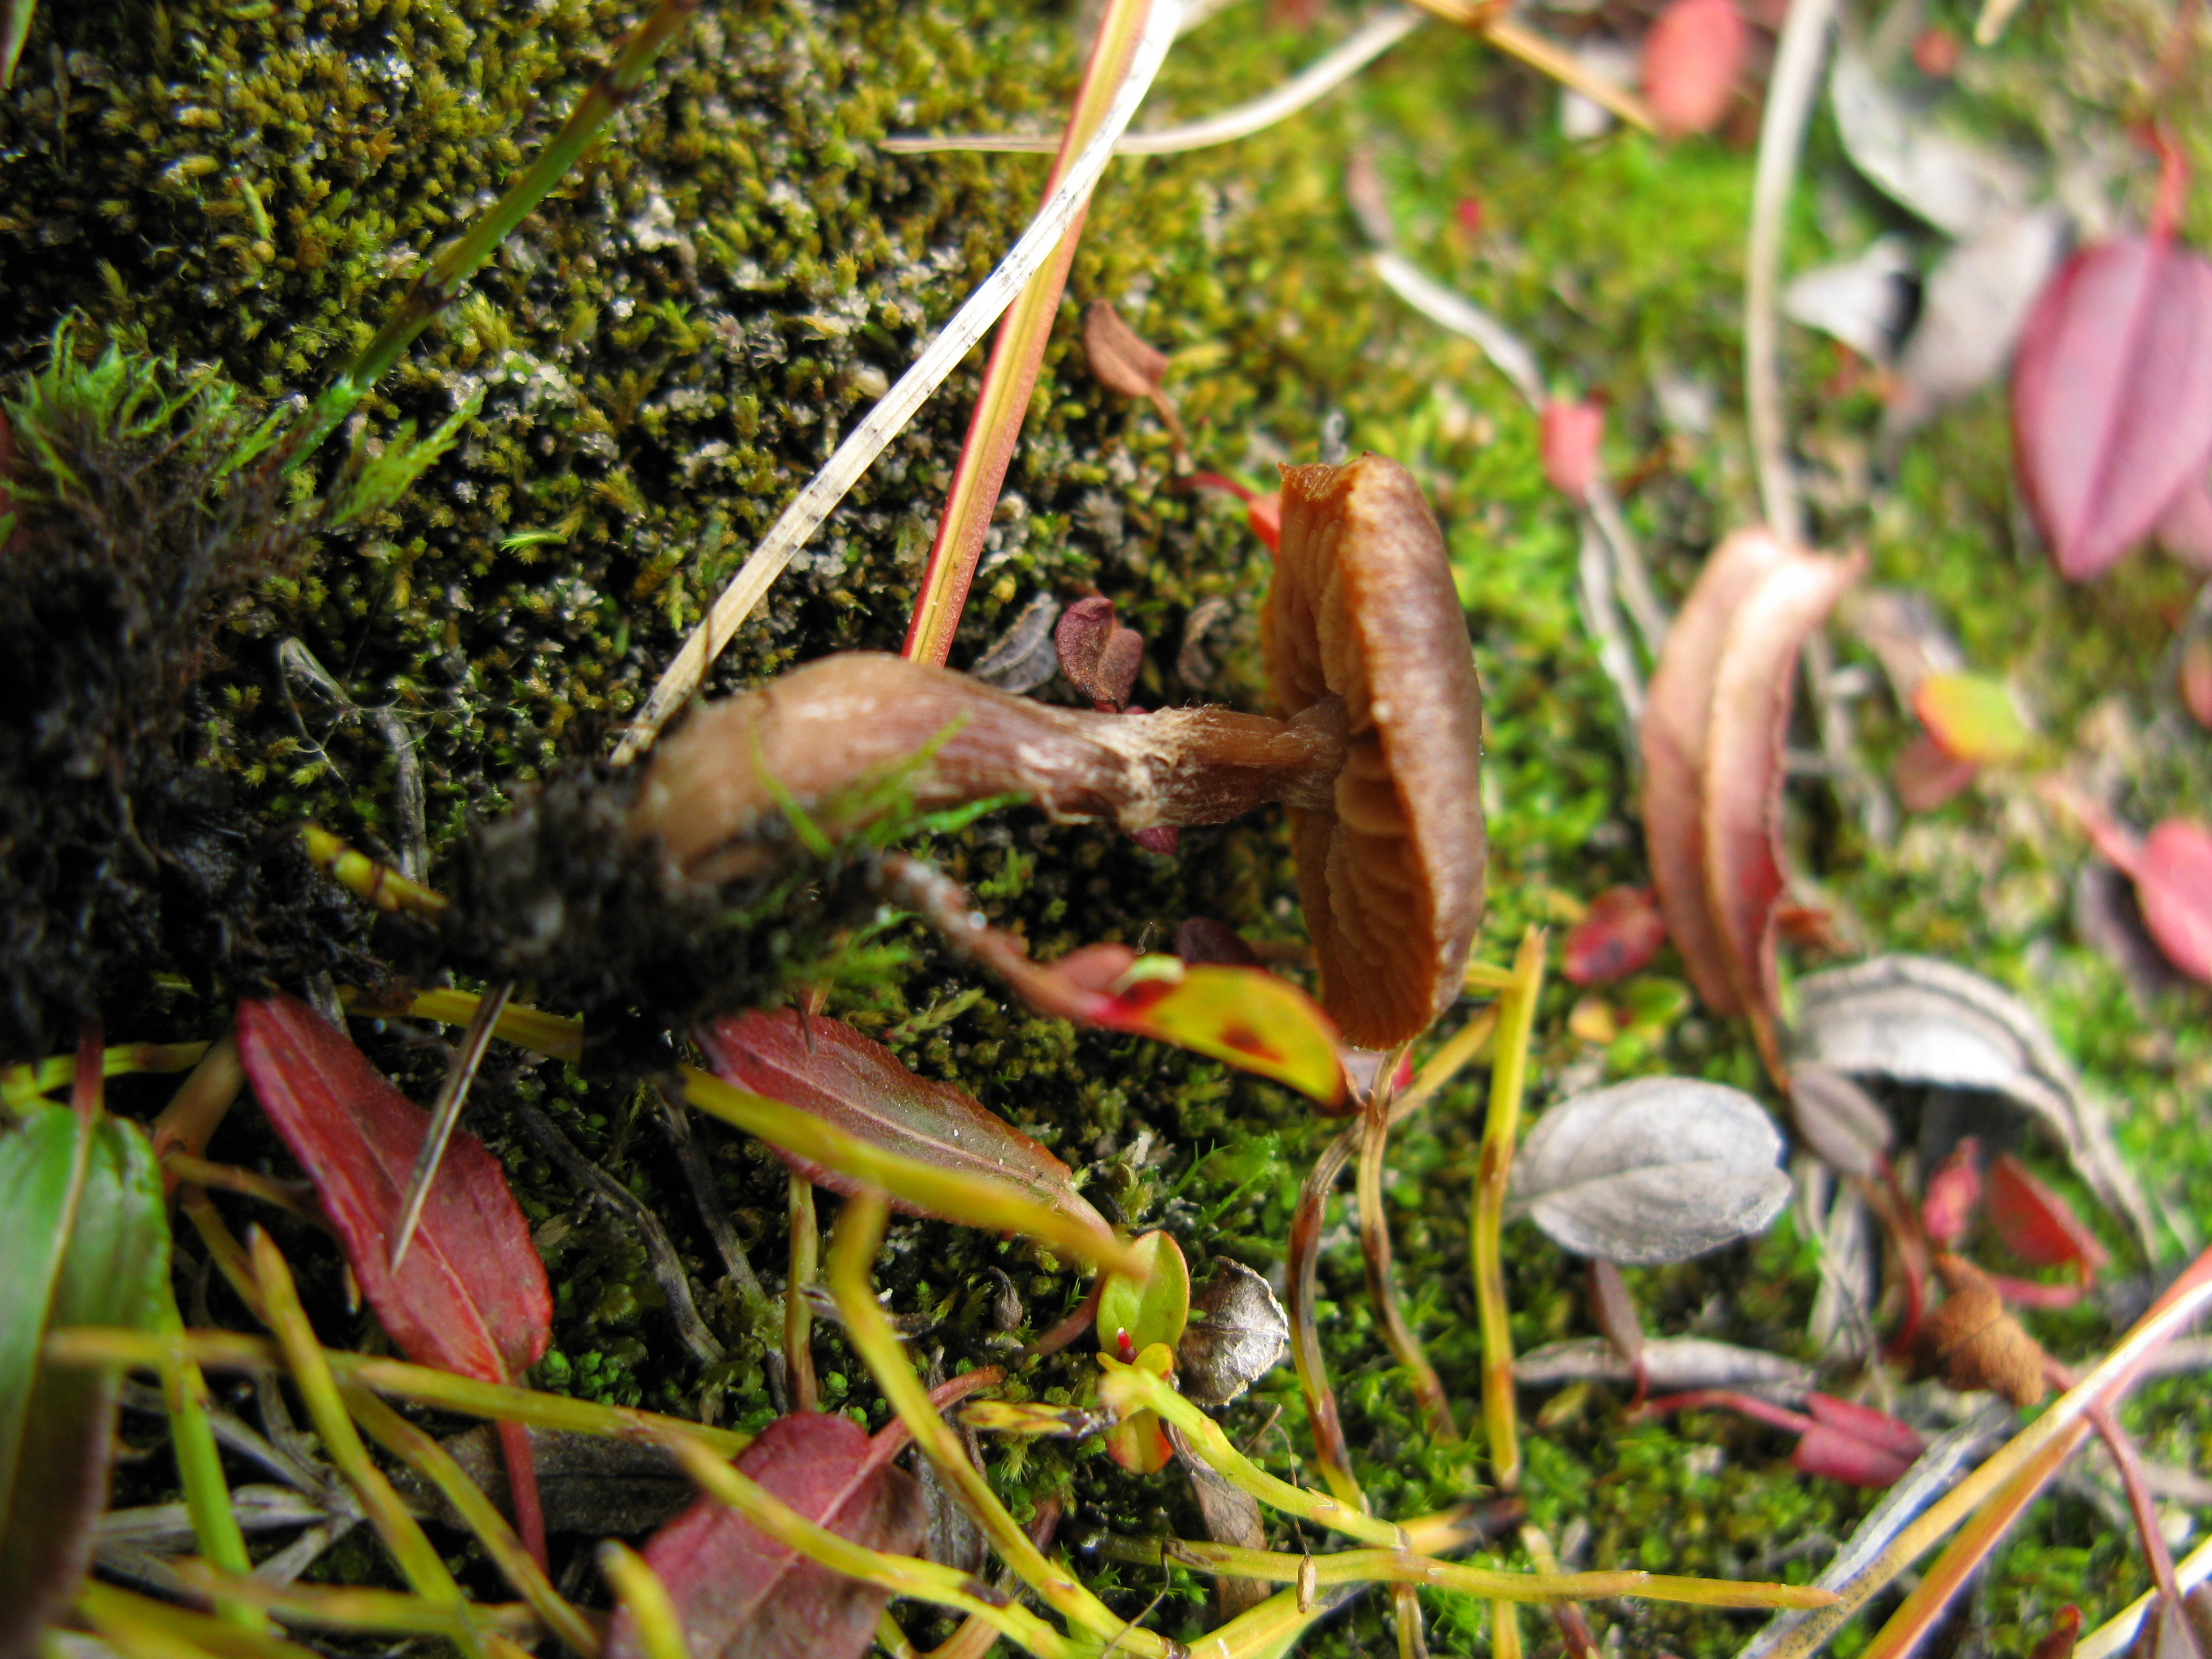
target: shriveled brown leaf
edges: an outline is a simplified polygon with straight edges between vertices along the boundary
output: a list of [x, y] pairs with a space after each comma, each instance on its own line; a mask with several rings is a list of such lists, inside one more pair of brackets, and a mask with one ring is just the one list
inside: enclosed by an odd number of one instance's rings
[[1161, 386], [1168, 361], [1166, 356], [1138, 336], [1108, 301], [1096, 299], [1085, 310], [1083, 323], [1083, 339], [1086, 358], [1093, 375], [1109, 390], [1124, 397], [1143, 397], [1150, 401], [1160, 416], [1178, 453], [1188, 450], [1188, 440], [1174, 405]]

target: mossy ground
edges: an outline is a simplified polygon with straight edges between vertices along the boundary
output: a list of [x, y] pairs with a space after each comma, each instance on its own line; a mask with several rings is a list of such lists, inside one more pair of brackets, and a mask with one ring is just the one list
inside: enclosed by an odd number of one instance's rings
[[[418, 744], [435, 847], [558, 759], [596, 750], [794, 487], [1012, 239], [1043, 165], [1020, 158], [885, 157], [871, 146], [889, 131], [1048, 125], [1071, 89], [1078, 19], [1066, 10], [732, 0], [704, 9], [647, 94], [363, 409], [356, 438], [485, 400], [459, 447], [365, 533], [325, 540], [297, 580], [271, 586], [228, 622], [193, 712], [198, 762], [272, 823], [307, 815], [374, 846], [392, 838], [392, 763], [372, 732], [294, 714], [273, 663], [279, 640], [297, 635], [364, 702], [391, 702]], [[1083, 372], [1072, 320], [1095, 295], [1170, 353], [1201, 465], [1261, 481], [1274, 461], [1312, 454], [1323, 417], [1341, 410], [1353, 446], [1406, 461], [1429, 490], [1449, 536], [1489, 699], [1492, 841], [1486, 950], [1644, 870], [1632, 778], [1613, 705], [1573, 600], [1575, 526], [1542, 480], [1533, 418], [1468, 345], [1405, 311], [1358, 258], [1340, 170], [1358, 144], [1371, 145], [1410, 253], [1522, 330], [1563, 390], [1594, 388], [1611, 399], [1609, 468], [1636, 480], [1630, 517], [1677, 596], [1724, 529], [1755, 516], [1736, 390], [1750, 157], [1741, 142], [1568, 143], [1527, 72], [1433, 24], [1341, 94], [1297, 121], [1220, 151], [1120, 163], [1095, 204], [955, 660], [980, 649], [1038, 588], [1108, 592], [1152, 643], [1138, 699], [1254, 704], [1254, 607], [1267, 559], [1225, 506], [1170, 489], [1164, 433], [1143, 410], [1103, 395]], [[0, 106], [0, 291], [9, 296], [6, 366], [36, 362], [53, 323], [80, 311], [91, 329], [216, 366], [270, 402], [313, 390], [402, 292], [423, 253], [489, 201], [590, 76], [635, 8], [609, 0], [119, 0], [80, 8], [48, 0], [15, 91]], [[1787, 364], [1821, 530], [1832, 544], [1863, 541], [1878, 575], [1928, 591], [1980, 668], [2014, 675], [2052, 748], [2133, 734], [2113, 752], [2138, 821], [2203, 801], [2212, 755], [2182, 722], [2161, 656], [2190, 585], [2171, 567], [2138, 559], [2097, 584], [2063, 586], [2022, 538], [1998, 393], [1985, 395], [1914, 441], [1894, 477], [1869, 483], [1870, 395], [1830, 396], [1828, 349], [1794, 336]], [[2074, 928], [2070, 881], [2083, 851], [2025, 806], [2019, 777], [1994, 778], [1875, 846], [1814, 787], [1792, 790], [1800, 866], [1821, 884], [1846, 938], [1961, 961], [2021, 990], [2117, 1103], [2120, 1134], [2177, 1235], [2174, 1249], [2212, 1217], [2212, 1060], [2201, 991], [2139, 1004]], [[1030, 1018], [908, 929], [880, 940], [902, 957], [837, 1008], [923, 1071], [963, 1085], [1083, 1172], [1086, 1189], [1130, 1223], [1175, 1229], [1201, 1274], [1216, 1254], [1274, 1266], [1302, 1173], [1331, 1127], [1298, 1102], [1180, 1053]], [[507, 1161], [560, 1287], [544, 1387], [757, 1424], [770, 1413], [762, 1367], [777, 1330], [716, 1284], [713, 1251], [643, 1097], [556, 1065], [495, 1064], [472, 1121]], [[1587, 1562], [1681, 1571], [1808, 1577], [1868, 1500], [1804, 1479], [1769, 1432], [1708, 1417], [1627, 1428], [1603, 1389], [1528, 1401], [1531, 1505], [1555, 1540], [1588, 1523]], [[1042, 956], [1098, 938], [1152, 941], [1204, 913], [1253, 934], [1297, 936], [1281, 827], [1269, 821], [1187, 836], [1164, 862], [1104, 830], [1043, 826], [1018, 811], [933, 850]], [[895, 645], [976, 384], [973, 359], [795, 562], [714, 677], [719, 688], [830, 649]], [[1462, 1081], [1401, 1139], [1389, 1189], [1409, 1314], [1470, 1417], [1478, 1352], [1464, 1243], [1481, 1079]], [[1411, 1513], [1470, 1495], [1480, 1461], [1429, 1442], [1377, 1337], [1349, 1227], [1333, 1228], [1322, 1261], [1327, 1354], [1363, 1478], [1385, 1510]], [[1984, 119], [2062, 138], [2087, 113], [2108, 118], [2158, 20], [2120, 4], [2029, 9], [2002, 52], [1977, 60]], [[933, 1320], [918, 1354], [953, 1369], [997, 1357], [987, 1271], [1003, 1267], [1041, 1328], [1080, 1286], [1032, 1248], [932, 1224], [896, 1225], [880, 1271], [900, 1312]], [[2068, 1601], [2094, 1622], [2146, 1580], [2131, 1541], [2069, 1498], [2047, 1502], [2004, 1548], [1975, 1601], [1973, 1641], [2023, 1653]], [[1786, 1220], [1755, 1246], [1632, 1275], [1649, 1325], [1803, 1353], [1813, 1249]], [[1133, 1615], [1162, 1586], [1081, 1550], [1100, 1531], [1197, 1528], [1172, 1476], [1140, 1482], [1051, 1445], [994, 1452], [994, 1475], [1018, 1507], [1059, 1492], [1085, 1571]], [[640, 1245], [509, 1130], [506, 1107], [531, 1099], [668, 1220], [726, 1364], [695, 1364], [674, 1340]], [[1602, 1054], [1569, 1033], [1567, 988], [1553, 985], [1538, 1028], [1538, 1099], [1570, 1075], [1682, 1069], [1758, 1087], [1741, 1032], [1692, 1014]], [[1157, 107], [1190, 116], [1261, 90], [1317, 49], [1249, 1], [1195, 34], [1170, 61]], [[1817, 125], [1790, 241], [1799, 265], [1899, 222], [1841, 174], [1832, 136]], [[1526, 1228], [1509, 1238], [1517, 1343], [1587, 1332], [1577, 1268]], [[771, 1281], [781, 1273], [784, 1176], [760, 1150], [704, 1129], [738, 1231]], [[1601, 1610], [1632, 1652], [1728, 1653], [1755, 1621], [1642, 1605]], [[2146, 1391], [2132, 1416], [2156, 1458], [2212, 1458], [2212, 1425], [2187, 1380]], [[1287, 1372], [1226, 1413], [1286, 1472], [1308, 1444]], [[2069, 1358], [2094, 1352], [2140, 1303], [2145, 1267], [2126, 1252], [2112, 1309], [2040, 1327]], [[293, 1242], [323, 1297], [324, 1334], [348, 1345], [378, 1340], [337, 1296], [335, 1262], [311, 1237]], [[1225, 599], [1203, 684], [1177, 677], [1176, 648], [1191, 611]], [[833, 1329], [818, 1339], [830, 1403], [881, 1419]], [[1382, 1652], [1389, 1643], [1376, 1606], [1338, 1620], [1306, 1651]], [[1479, 1609], [1433, 1598], [1438, 1651], [1482, 1649]], [[1200, 1587], [1177, 1576], [1153, 1622], [1171, 1633], [1203, 1627]], [[1664, 420], [1655, 386], [1699, 391], [1717, 411], [1708, 429]], [[435, 1057], [380, 1038], [376, 1052], [417, 1092], [432, 1087]], [[158, 1030], [198, 1034], [215, 1015], [190, 1000], [143, 1005]], [[246, 1114], [216, 1154], [250, 1163], [282, 1158]], [[1059, 1360], [1024, 1379], [1041, 1394], [1082, 1386], [1087, 1362]], [[1863, 734], [1879, 763], [1907, 735], [1877, 701]], [[1469, 236], [1454, 209], [1481, 204], [1484, 228]], [[365, 1551], [335, 1561], [349, 1575], [379, 1570]], [[2191, 222], [2207, 224], [2212, 192], [2195, 191]]]

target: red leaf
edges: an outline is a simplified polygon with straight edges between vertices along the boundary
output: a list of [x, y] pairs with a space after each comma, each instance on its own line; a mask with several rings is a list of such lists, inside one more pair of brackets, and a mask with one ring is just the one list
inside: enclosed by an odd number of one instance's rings
[[1935, 810], [1970, 786], [1979, 769], [1978, 763], [1951, 757], [1931, 734], [1925, 731], [1917, 733], [1893, 763], [1891, 776], [1904, 809], [1915, 813]]
[[1956, 1243], [1964, 1234], [1982, 1194], [1982, 1178], [1975, 1162], [1978, 1152], [1978, 1143], [1971, 1137], [1962, 1139], [1950, 1155], [1928, 1177], [1922, 1208], [1922, 1226], [1929, 1240], [1946, 1248]]
[[1540, 455], [1545, 475], [1551, 485], [1577, 505], [1585, 500], [1598, 468], [1598, 453], [1605, 422], [1603, 405], [1590, 401], [1571, 402], [1553, 398], [1546, 403], [1540, 415]]
[[1808, 1392], [1805, 1402], [1808, 1413], [1817, 1422], [1837, 1432], [1901, 1457], [1907, 1463], [1917, 1459], [1926, 1449], [1922, 1437], [1908, 1425], [1890, 1415], [1865, 1406], [1818, 1392]]
[[1647, 103], [1660, 131], [1670, 137], [1705, 131], [1717, 125], [1729, 107], [1747, 44], [1747, 28], [1732, 0], [1672, 0], [1653, 22], [1642, 45], [1641, 78]]
[[2190, 483], [2162, 509], [2154, 532], [2160, 545], [2173, 556], [2201, 570], [2212, 570], [2212, 482], [2199, 477]]
[[1877, 1489], [1890, 1486], [1909, 1471], [1912, 1461], [1826, 1425], [1817, 1425], [1802, 1437], [1790, 1458], [1792, 1467], [1806, 1474], [1823, 1476], [1859, 1486]]
[[1055, 642], [1062, 671], [1073, 685], [1103, 712], [1119, 712], [1127, 706], [1142, 664], [1144, 641], [1139, 633], [1117, 624], [1113, 601], [1096, 595], [1078, 600], [1066, 610], [1056, 626]]
[[[642, 1554], [669, 1590], [694, 1659], [854, 1659], [867, 1652], [890, 1593], [825, 1568], [762, 1534], [735, 1510], [703, 1496], [648, 1540]], [[866, 1547], [902, 1555], [915, 1553], [927, 1529], [927, 1510], [918, 1483], [881, 1455], [861, 1429], [841, 1414], [799, 1413], [776, 1419], [735, 1461], [738, 1470], [798, 1513]], [[609, 1629], [605, 1659], [641, 1659], [644, 1650], [626, 1607], [617, 1612]]]
[[545, 1272], [499, 1162], [471, 1133], [454, 1133], [430, 1189], [414, 1243], [396, 1277], [387, 1269], [391, 1233], [430, 1115], [400, 1094], [353, 1045], [302, 1001], [278, 994], [241, 1002], [235, 1019], [242, 1066], [267, 1115], [311, 1178], [365, 1296], [396, 1345], [412, 1360], [487, 1381], [509, 1382], [543, 1356], [550, 1339], [552, 1301]]
[[[699, 1028], [694, 1035], [714, 1073], [731, 1083], [794, 1108], [872, 1145], [948, 1170], [1011, 1183], [1037, 1201], [1109, 1233], [1109, 1225], [1073, 1187], [1068, 1168], [1045, 1148], [951, 1085], [918, 1077], [890, 1050], [840, 1021], [786, 1010], [725, 1018]], [[859, 1184], [838, 1172], [778, 1150], [778, 1154], [811, 1181], [844, 1195], [857, 1192]], [[895, 1198], [894, 1206], [916, 1212]]]
[[1624, 884], [1607, 890], [1592, 901], [1585, 918], [1573, 927], [1565, 940], [1563, 973], [1569, 981], [1578, 985], [1610, 984], [1640, 970], [1650, 963], [1667, 937], [1667, 927], [1651, 889]]
[[2201, 981], [2212, 981], [2212, 832], [2198, 823], [2169, 818], [2154, 826], [2144, 841], [2140, 865], [2135, 874], [2145, 925], [2162, 951], [2177, 968]]
[[2029, 316], [2016, 358], [2011, 395], [2015, 461], [2021, 486], [2063, 574], [2075, 581], [2094, 576], [2149, 533], [2163, 513], [2212, 457], [2212, 263], [2162, 237], [2130, 236], [2078, 251], [2053, 276]]
[[1988, 1179], [1989, 1215], [2000, 1240], [2012, 1254], [2033, 1266], [2047, 1267], [2079, 1263], [2087, 1275], [2109, 1262], [2109, 1255], [2064, 1199], [2033, 1175], [2009, 1153], [2002, 1153], [1992, 1163]]

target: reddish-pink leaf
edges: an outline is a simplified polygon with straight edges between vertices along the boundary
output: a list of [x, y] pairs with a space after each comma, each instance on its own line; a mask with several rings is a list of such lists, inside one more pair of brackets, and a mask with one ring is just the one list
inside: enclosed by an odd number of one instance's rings
[[1717, 125], [1730, 106], [1747, 44], [1747, 31], [1733, 0], [1671, 0], [1653, 22], [1644, 38], [1641, 58], [1641, 79], [1648, 106], [1660, 131], [1671, 137], [1705, 131]]
[[[1013, 1184], [1030, 1198], [1109, 1233], [1108, 1224], [1073, 1188], [1067, 1166], [1041, 1146], [952, 1085], [916, 1076], [890, 1050], [838, 1020], [785, 1010], [723, 1018], [696, 1029], [695, 1036], [714, 1073], [732, 1084], [792, 1107], [872, 1146], [948, 1170]], [[859, 1184], [839, 1172], [777, 1150], [778, 1155], [817, 1183], [849, 1196]]]
[[1790, 1458], [1791, 1466], [1800, 1471], [1875, 1490], [1890, 1486], [1909, 1472], [1912, 1461], [1826, 1425], [1819, 1425], [1802, 1436]]
[[1996, 1158], [1989, 1172], [1987, 1192], [1990, 1218], [1999, 1239], [2012, 1254], [2033, 1266], [2048, 1267], [2079, 1264], [2086, 1276], [2109, 1262], [2109, 1255], [2067, 1201], [2039, 1180], [2008, 1152]]
[[388, 1270], [391, 1229], [430, 1116], [380, 1075], [350, 1041], [302, 1001], [280, 994], [241, 1002], [235, 1018], [241, 1063], [258, 1100], [313, 1183], [362, 1290], [397, 1346], [415, 1361], [487, 1381], [509, 1382], [543, 1356], [550, 1340], [552, 1300], [544, 1269], [499, 1163], [472, 1134], [454, 1133], [428, 1194], [414, 1243], [397, 1276]]
[[1891, 776], [1901, 805], [1911, 813], [1933, 811], [1969, 787], [1980, 769], [1978, 762], [1953, 758], [1929, 732], [1918, 732], [1893, 763]]
[[2029, 316], [2016, 356], [2011, 395], [2015, 461], [2021, 486], [2063, 576], [2077, 580], [2094, 576], [2147, 535], [2192, 478], [2201, 482], [2212, 447], [2212, 262], [2162, 236], [2130, 236], [2081, 250], [2055, 274]]
[[2154, 531], [2160, 545], [2177, 558], [2201, 570], [2212, 570], [2212, 481], [2200, 476], [2185, 485], [2161, 512]]
[[[1749, 1015], [1770, 1071], [1783, 1074], [1778, 1047], [1779, 992], [1775, 957], [1774, 918], [1787, 883], [1782, 861], [1781, 815], [1784, 750], [1801, 646], [1866, 565], [1863, 553], [1839, 559], [1791, 550], [1747, 593], [1729, 620], [1715, 675], [1702, 781], [1703, 853], [1705, 899], [1736, 1004]], [[1680, 941], [1671, 909], [1668, 926]]]
[[2154, 826], [2144, 841], [2140, 866], [2135, 873], [2145, 925], [2162, 951], [2177, 968], [2199, 980], [2212, 982], [2212, 832], [2198, 823], [2169, 818]]
[[1929, 1241], [1946, 1248], [1956, 1243], [1965, 1233], [1982, 1195], [1982, 1178], [1976, 1163], [1978, 1148], [1974, 1138], [1963, 1139], [1953, 1152], [1928, 1177], [1922, 1208], [1922, 1226]]
[[1676, 617], [1650, 682], [1639, 735], [1645, 769], [1642, 803], [1650, 862], [1663, 918], [1702, 1000], [1717, 1015], [1740, 1013], [1745, 1009], [1736, 992], [1705, 896], [1703, 783], [1716, 678], [1729, 622], [1749, 592], [1795, 556], [1771, 532], [1759, 528], [1735, 532], [1713, 551]]
[[1096, 595], [1078, 600], [1063, 613], [1055, 629], [1055, 642], [1062, 672], [1072, 684], [1101, 711], [1119, 712], [1127, 706], [1142, 664], [1144, 641], [1139, 633], [1118, 624], [1112, 600]]
[[1541, 411], [1540, 434], [1541, 464], [1548, 483], [1577, 505], [1584, 501], [1597, 473], [1599, 448], [1605, 424], [1604, 406], [1593, 401], [1571, 402], [1553, 398], [1546, 403]]
[[[642, 1554], [670, 1592], [693, 1659], [858, 1659], [868, 1650], [890, 1592], [823, 1567], [758, 1531], [737, 1511], [703, 1497], [648, 1540]], [[736, 1460], [736, 1468], [795, 1511], [863, 1547], [902, 1556], [915, 1553], [927, 1529], [927, 1510], [919, 1485], [846, 1416], [801, 1413], [775, 1420]], [[617, 1611], [608, 1630], [605, 1659], [641, 1659], [645, 1650], [628, 1608]]]
[[1563, 973], [1569, 981], [1578, 985], [1609, 984], [1639, 971], [1650, 962], [1667, 937], [1667, 927], [1652, 889], [1626, 884], [1606, 890], [1593, 900], [1583, 920], [1571, 930], [1565, 941]]
[[1925, 1449], [1925, 1441], [1908, 1424], [1876, 1409], [1818, 1392], [1808, 1393], [1805, 1408], [1816, 1422], [1862, 1443], [1889, 1452], [1910, 1462], [1918, 1458]]

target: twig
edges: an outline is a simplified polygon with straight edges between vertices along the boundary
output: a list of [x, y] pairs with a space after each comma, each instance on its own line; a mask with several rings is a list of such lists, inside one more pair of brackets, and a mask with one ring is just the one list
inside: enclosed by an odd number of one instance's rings
[[1545, 958], [1545, 934], [1531, 927], [1517, 949], [1513, 972], [1515, 983], [1501, 994], [1492, 1084], [1471, 1213], [1471, 1251], [1483, 1350], [1482, 1407], [1495, 1483], [1502, 1492], [1517, 1492], [1521, 1471], [1512, 1351], [1503, 1271], [1502, 1225]]
[[509, 981], [490, 985], [482, 995], [459, 1048], [453, 1054], [432, 1109], [429, 1123], [411, 1170], [389, 1254], [389, 1271], [397, 1275], [417, 1228], [443, 1154], [495, 1030], [500, 1015], [511, 998], [514, 988]]
[[[1152, 155], [1181, 153], [1232, 142], [1263, 131], [1316, 102], [1419, 27], [1425, 19], [1420, 11], [1394, 6], [1373, 16], [1344, 42], [1304, 70], [1263, 95], [1196, 122], [1152, 132], [1125, 134], [1114, 146], [1116, 155]], [[968, 135], [894, 137], [880, 141], [877, 148], [896, 155], [955, 151], [1045, 154], [1054, 153], [1062, 141], [1051, 134]]]
[[636, 1229], [646, 1249], [653, 1277], [663, 1291], [680, 1338], [702, 1363], [718, 1364], [725, 1358], [725, 1351], [706, 1327], [697, 1310], [681, 1260], [661, 1223], [638, 1199], [596, 1164], [585, 1157], [550, 1119], [528, 1103], [518, 1102], [514, 1108], [519, 1122], [539, 1148], [573, 1178]]
[[661, 1120], [683, 1168], [704, 1223], [730, 1277], [743, 1296], [763, 1297], [765, 1291], [738, 1240], [711, 1168], [693, 1132], [687, 1109], [680, 1099], [663, 1091], [660, 1095]]
[[696, 689], [712, 663], [795, 553], [1053, 253], [1084, 204], [1150, 86], [1173, 40], [1179, 6], [1172, 0], [1161, 0], [1152, 9], [1118, 94], [1095, 136], [1068, 169], [1060, 186], [992, 275], [978, 288], [911, 368], [844, 441], [819, 473], [791, 501], [679, 650], [613, 752], [617, 764], [625, 763], [650, 745], [663, 725]]
[[1601, 106], [1620, 119], [1648, 134], [1656, 131], [1653, 118], [1638, 98], [1606, 77], [1594, 74], [1564, 48], [1512, 19], [1504, 5], [1486, 0], [1419, 0], [1424, 8], [1439, 17], [1469, 29], [1494, 46]]

